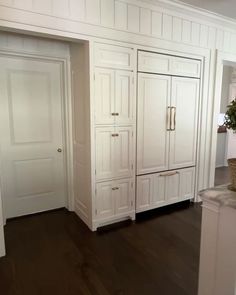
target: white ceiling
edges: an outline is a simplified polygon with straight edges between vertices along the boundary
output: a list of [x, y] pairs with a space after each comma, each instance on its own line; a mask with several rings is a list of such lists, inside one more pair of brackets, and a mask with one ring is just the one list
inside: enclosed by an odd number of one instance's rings
[[236, 0], [183, 0], [174, 2], [183, 2], [194, 6], [197, 7], [219, 14], [235, 19], [236, 19]]

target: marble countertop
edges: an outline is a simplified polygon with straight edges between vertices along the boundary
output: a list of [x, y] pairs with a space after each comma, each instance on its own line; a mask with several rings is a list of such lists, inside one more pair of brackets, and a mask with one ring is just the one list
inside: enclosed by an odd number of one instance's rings
[[228, 189], [228, 185], [222, 185], [224, 186], [219, 186], [201, 191], [199, 194], [203, 201], [210, 201], [219, 204], [219, 206], [225, 206], [230, 207], [236, 209], [236, 192], [232, 191]]

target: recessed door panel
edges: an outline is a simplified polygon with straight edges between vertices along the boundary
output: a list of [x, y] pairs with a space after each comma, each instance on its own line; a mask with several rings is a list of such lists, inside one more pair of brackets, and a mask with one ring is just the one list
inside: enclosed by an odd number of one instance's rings
[[195, 168], [190, 168], [186, 169], [180, 170], [180, 195], [182, 199], [189, 199], [194, 198], [194, 182], [195, 172]]
[[154, 187], [152, 201], [152, 205], [156, 207], [160, 206], [166, 202], [165, 195], [165, 177], [162, 176], [162, 175], [158, 173], [153, 175], [153, 179]]
[[99, 180], [108, 179], [114, 177], [115, 170], [114, 155], [114, 143], [116, 136], [114, 127], [98, 127], [96, 130], [96, 179]]
[[136, 207], [136, 211], [139, 212], [141, 212], [150, 209], [152, 205], [153, 189], [153, 175], [149, 174], [151, 175], [139, 176], [137, 178], [137, 190]]
[[171, 103], [172, 107], [172, 123], [173, 131], [170, 132], [170, 148], [169, 169], [174, 169], [196, 165], [196, 144], [197, 140], [198, 118], [199, 85], [199, 79], [183, 78], [172, 77], [172, 99]]
[[116, 181], [116, 188], [118, 188], [114, 191], [115, 205], [116, 214], [120, 214], [131, 211], [134, 203], [134, 189], [133, 180], [129, 179], [124, 179]]
[[137, 132], [137, 174], [142, 174], [161, 171], [168, 169], [169, 141], [169, 132], [167, 132], [168, 124], [168, 107], [170, 104], [170, 86], [171, 78], [167, 76], [144, 74], [138, 73], [138, 109]]
[[134, 108], [134, 91], [133, 76], [133, 72], [123, 71], [116, 71], [116, 76], [115, 97], [115, 111], [116, 115], [115, 120], [116, 124], [130, 124], [134, 123], [134, 116], [133, 112]]
[[180, 198], [180, 173], [178, 172], [171, 172], [174, 174], [169, 176], [168, 175], [163, 177], [165, 177], [166, 185], [166, 201], [169, 203], [173, 202], [177, 202]]
[[115, 172], [115, 177], [132, 177], [134, 158], [134, 144], [133, 131], [132, 127], [116, 127], [115, 130], [117, 135], [114, 139], [114, 150]]
[[115, 71], [110, 69], [103, 69], [97, 68], [95, 71], [95, 91], [94, 95], [95, 99], [95, 118], [96, 124], [113, 124], [115, 121], [115, 115], [114, 117], [115, 109], [115, 89], [114, 91], [115, 83]]
[[[0, 60], [0, 86], [1, 90], [0, 103], [0, 124], [1, 146], [2, 183], [5, 214], [7, 218], [33, 213], [65, 206], [64, 160], [63, 151], [62, 129], [62, 99], [63, 97], [61, 81], [61, 65], [57, 63], [42, 61], [36, 59], [16, 58], [2, 58]], [[62, 152], [58, 153], [58, 147]]]
[[96, 218], [100, 219], [110, 217], [114, 215], [115, 211], [115, 206], [114, 202], [113, 191], [114, 183], [112, 182], [101, 182], [103, 183], [98, 183], [96, 187]]

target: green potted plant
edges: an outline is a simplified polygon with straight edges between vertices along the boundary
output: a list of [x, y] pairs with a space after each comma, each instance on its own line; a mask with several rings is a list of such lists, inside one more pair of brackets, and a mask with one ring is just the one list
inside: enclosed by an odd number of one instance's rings
[[[232, 130], [235, 134], [236, 132], [236, 98], [227, 106], [227, 110], [225, 116], [225, 120], [224, 125], [225, 125], [227, 129]], [[231, 173], [232, 185], [229, 186], [229, 189], [236, 191], [236, 158], [231, 158], [227, 160], [229, 165], [230, 173]]]

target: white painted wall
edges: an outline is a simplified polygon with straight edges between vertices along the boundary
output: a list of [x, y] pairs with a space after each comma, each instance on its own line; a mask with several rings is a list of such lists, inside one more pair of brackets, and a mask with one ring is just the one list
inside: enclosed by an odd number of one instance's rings
[[[221, 114], [226, 112], [229, 99], [229, 89], [231, 81], [232, 67], [228, 66], [224, 66], [223, 73], [222, 84], [221, 105], [220, 110]], [[217, 142], [216, 163], [216, 167], [222, 167], [227, 165], [227, 161], [226, 157], [227, 153], [226, 148], [227, 150], [227, 142], [228, 138], [227, 137], [227, 133], [218, 133], [217, 136]]]

